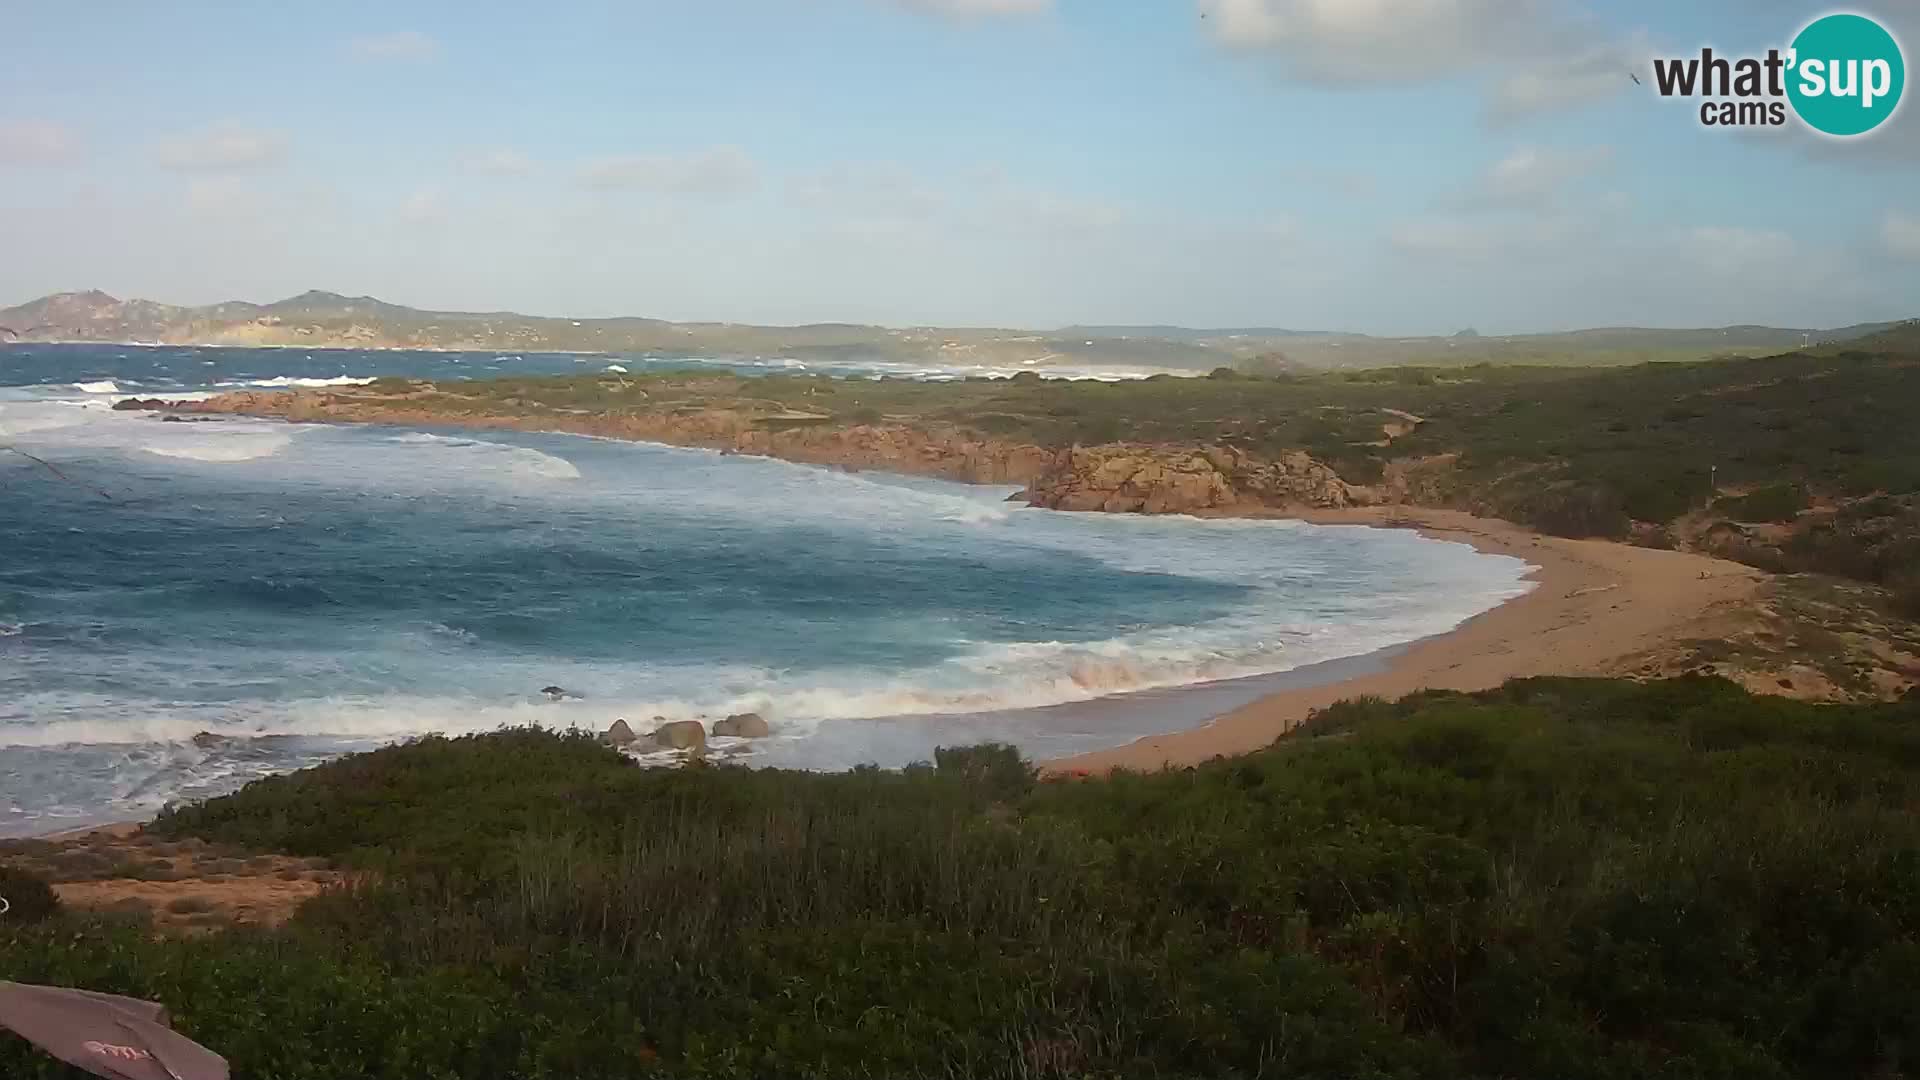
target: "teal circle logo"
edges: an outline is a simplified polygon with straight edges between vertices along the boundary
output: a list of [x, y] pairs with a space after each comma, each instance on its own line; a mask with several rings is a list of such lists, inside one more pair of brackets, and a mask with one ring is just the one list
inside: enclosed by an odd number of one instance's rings
[[1872, 18], [1844, 13], [1825, 16], [1806, 26], [1793, 41], [1787, 94], [1797, 115], [1812, 128], [1829, 136], [1850, 137], [1866, 134], [1883, 124], [1898, 108], [1906, 82], [1903, 52], [1893, 35]]

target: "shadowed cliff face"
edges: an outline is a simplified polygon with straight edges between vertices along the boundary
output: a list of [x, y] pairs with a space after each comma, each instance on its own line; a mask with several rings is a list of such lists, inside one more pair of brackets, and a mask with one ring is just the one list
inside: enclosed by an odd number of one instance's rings
[[565, 432], [767, 456], [809, 464], [935, 476], [975, 483], [1026, 485], [1017, 497], [1031, 505], [1063, 510], [1167, 514], [1223, 509], [1239, 505], [1325, 509], [1374, 501], [1370, 491], [1349, 486], [1331, 468], [1298, 451], [1269, 460], [1226, 446], [1163, 446], [1123, 443], [1053, 449], [1022, 442], [987, 438], [953, 425], [837, 424], [829, 417], [742, 407], [682, 408], [669, 411], [595, 412], [526, 414], [482, 406], [451, 413], [435, 391], [420, 389], [397, 395], [366, 391], [237, 392], [200, 401], [127, 400], [115, 408], [275, 417], [296, 421], [465, 426]]

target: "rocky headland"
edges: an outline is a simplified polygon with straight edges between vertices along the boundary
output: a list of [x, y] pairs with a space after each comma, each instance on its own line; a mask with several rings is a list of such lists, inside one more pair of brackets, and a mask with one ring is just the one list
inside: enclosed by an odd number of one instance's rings
[[1230, 511], [1236, 508], [1328, 510], [1387, 501], [1378, 489], [1347, 484], [1331, 467], [1298, 450], [1267, 458], [1230, 446], [1121, 443], [1053, 448], [984, 436], [952, 424], [840, 423], [827, 415], [743, 408], [599, 411], [520, 411], [509, 398], [501, 408], [448, 409], [442, 395], [419, 392], [397, 395], [366, 390], [298, 389], [289, 391], [240, 391], [203, 400], [126, 399], [116, 409], [157, 411], [170, 417], [186, 414], [229, 414], [307, 422], [344, 422], [411, 426], [442, 425], [583, 434], [770, 457], [806, 464], [934, 476], [973, 483], [1025, 485], [1016, 500], [1057, 510], [1167, 514]]

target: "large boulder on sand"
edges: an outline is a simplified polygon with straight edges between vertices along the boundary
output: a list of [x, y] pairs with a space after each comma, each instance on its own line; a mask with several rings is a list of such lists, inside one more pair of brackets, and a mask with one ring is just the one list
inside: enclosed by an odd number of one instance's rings
[[652, 738], [655, 744], [662, 748], [686, 750], [703, 749], [705, 745], [707, 734], [704, 726], [697, 721], [678, 721], [663, 724], [653, 732]]
[[637, 741], [637, 736], [625, 718], [615, 720], [609, 728], [601, 737], [603, 742], [616, 747], [626, 747]]
[[763, 738], [770, 736], [770, 729], [766, 720], [758, 713], [749, 712], [740, 714], [734, 714], [713, 723], [712, 734], [718, 737]]

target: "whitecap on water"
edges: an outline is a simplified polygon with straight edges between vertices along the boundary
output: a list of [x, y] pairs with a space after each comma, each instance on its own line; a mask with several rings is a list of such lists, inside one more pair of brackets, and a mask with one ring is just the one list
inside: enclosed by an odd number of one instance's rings
[[210, 434], [188, 439], [170, 440], [141, 447], [148, 453], [165, 457], [211, 463], [235, 463], [270, 457], [280, 452], [292, 441], [289, 435], [277, 432], [237, 432], [230, 434]]
[[377, 380], [373, 377], [362, 377], [340, 376], [328, 378], [281, 376], [268, 378], [225, 382], [215, 384], [221, 386], [244, 386], [266, 388], [284, 388], [291, 387], [314, 388], [369, 385]]
[[447, 451], [461, 451], [477, 455], [476, 461], [464, 463], [482, 468], [503, 468], [511, 475], [535, 479], [566, 480], [580, 479], [581, 474], [573, 463], [563, 458], [533, 449], [486, 441], [416, 432], [389, 437], [389, 442]]
[[0, 436], [16, 436], [35, 432], [70, 427], [86, 422], [85, 415], [80, 411], [59, 405], [0, 405]]

